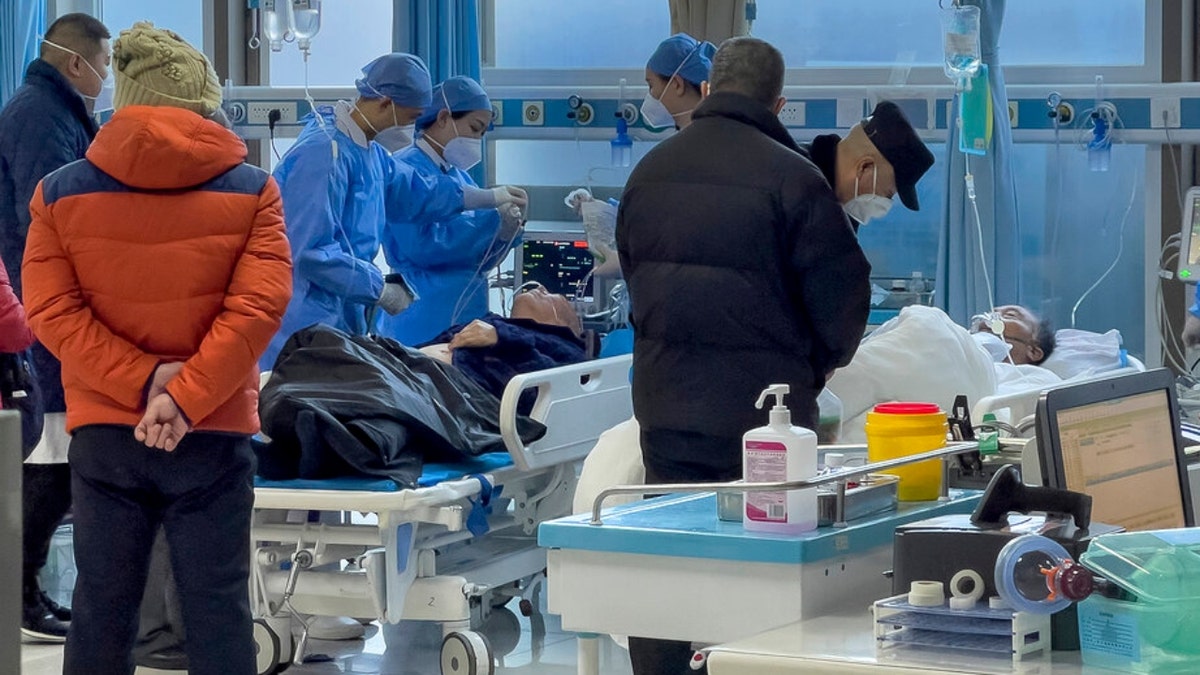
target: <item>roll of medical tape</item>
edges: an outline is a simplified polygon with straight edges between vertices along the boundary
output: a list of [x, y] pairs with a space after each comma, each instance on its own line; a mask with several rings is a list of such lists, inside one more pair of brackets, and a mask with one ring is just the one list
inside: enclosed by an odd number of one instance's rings
[[[981, 599], [983, 595], [985, 587], [983, 578], [979, 573], [972, 569], [962, 569], [953, 576], [950, 583], [950, 592], [953, 597], [959, 597], [970, 598], [973, 603]], [[963, 582], [970, 580], [971, 586], [970, 591], [963, 590]]]
[[974, 608], [977, 603], [976, 599], [969, 596], [952, 596], [949, 600], [949, 607], [953, 610], [969, 610]]
[[934, 581], [912, 581], [908, 598], [909, 604], [913, 606], [942, 606], [945, 602], [944, 586], [942, 582]]

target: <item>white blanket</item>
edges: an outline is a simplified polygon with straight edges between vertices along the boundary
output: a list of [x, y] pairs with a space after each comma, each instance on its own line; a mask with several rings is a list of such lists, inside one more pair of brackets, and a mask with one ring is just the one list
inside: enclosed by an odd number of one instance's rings
[[949, 411], [957, 394], [965, 394], [970, 402], [997, 392], [997, 377], [994, 363], [987, 351], [973, 340], [968, 331], [957, 325], [940, 309], [911, 305], [864, 339], [850, 364], [836, 372], [826, 386], [842, 400], [844, 409], [842, 443], [860, 443], [865, 441], [864, 425], [866, 413], [878, 403], [897, 400], [935, 403]]

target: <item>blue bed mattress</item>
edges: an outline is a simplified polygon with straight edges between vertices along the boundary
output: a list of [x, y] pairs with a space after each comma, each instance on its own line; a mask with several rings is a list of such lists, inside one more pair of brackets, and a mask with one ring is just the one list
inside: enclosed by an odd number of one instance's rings
[[[428, 487], [449, 480], [456, 480], [468, 475], [485, 473], [508, 467], [513, 464], [511, 456], [505, 452], [483, 454], [465, 461], [452, 463], [429, 463], [424, 465], [422, 474], [418, 481], [418, 487]], [[255, 476], [255, 487], [289, 489], [340, 490], [386, 492], [395, 492], [404, 489], [390, 479], [366, 476], [356, 477], [345, 477], [317, 480], [306, 479], [278, 480], [268, 480]]]

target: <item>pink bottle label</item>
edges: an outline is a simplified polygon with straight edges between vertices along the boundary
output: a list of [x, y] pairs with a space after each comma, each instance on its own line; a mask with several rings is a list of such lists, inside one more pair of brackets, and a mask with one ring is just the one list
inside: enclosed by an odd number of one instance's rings
[[[784, 444], [772, 441], [746, 441], [745, 446], [745, 481], [750, 482], [773, 482], [786, 480], [787, 470], [787, 449]], [[787, 523], [787, 492], [752, 492], [745, 495], [745, 515], [750, 520], [764, 522]]]

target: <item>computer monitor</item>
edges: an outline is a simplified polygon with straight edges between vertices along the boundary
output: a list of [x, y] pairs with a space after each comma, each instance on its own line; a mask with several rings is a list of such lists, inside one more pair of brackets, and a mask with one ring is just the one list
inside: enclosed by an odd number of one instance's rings
[[1181, 230], [1180, 253], [1177, 274], [1180, 279], [1187, 282], [1193, 282], [1200, 281], [1200, 185], [1189, 189], [1185, 196], [1184, 210]]
[[589, 301], [593, 298], [594, 280], [588, 277], [593, 267], [594, 261], [586, 240], [582, 237], [574, 238], [558, 233], [545, 237], [531, 236], [527, 234], [519, 250], [520, 255], [516, 267], [521, 272], [517, 284], [533, 281], [539, 282], [551, 292], [565, 295], [569, 298], [576, 298], [579, 285], [584, 279], [588, 279], [582, 293], [582, 298]]
[[1121, 526], [1131, 531], [1183, 527], [1193, 525], [1191, 498], [1180, 430], [1174, 376], [1164, 368], [1050, 389], [1042, 394], [1037, 409], [1038, 446], [1044, 484], [1087, 494], [1093, 497], [1092, 521]]

